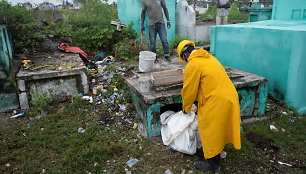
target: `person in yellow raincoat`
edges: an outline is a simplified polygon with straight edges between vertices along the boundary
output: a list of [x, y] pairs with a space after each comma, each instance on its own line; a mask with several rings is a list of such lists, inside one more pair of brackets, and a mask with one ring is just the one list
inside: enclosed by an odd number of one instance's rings
[[189, 113], [194, 102], [198, 101], [198, 125], [204, 156], [207, 160], [207, 162], [195, 162], [194, 167], [202, 171], [220, 172], [220, 153], [222, 152], [225, 145], [231, 143], [237, 149], [241, 149], [240, 132], [240, 110], [238, 94], [232, 82], [228, 76], [224, 68], [217, 59], [202, 48], [195, 51], [195, 43], [185, 40], [179, 43], [177, 50], [180, 63], [181, 62], [187, 62], [184, 74], [183, 88], [181, 92], [184, 113]]

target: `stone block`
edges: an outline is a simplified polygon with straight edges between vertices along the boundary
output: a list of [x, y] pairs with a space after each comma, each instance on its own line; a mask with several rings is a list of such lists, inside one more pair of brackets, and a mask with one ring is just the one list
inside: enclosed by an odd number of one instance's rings
[[19, 98], [20, 108], [23, 109], [28, 109], [29, 108], [28, 97], [26, 92], [23, 92], [19, 94]]
[[22, 92], [24, 92], [26, 90], [25, 85], [25, 81], [23, 80], [17, 80], [18, 89]]

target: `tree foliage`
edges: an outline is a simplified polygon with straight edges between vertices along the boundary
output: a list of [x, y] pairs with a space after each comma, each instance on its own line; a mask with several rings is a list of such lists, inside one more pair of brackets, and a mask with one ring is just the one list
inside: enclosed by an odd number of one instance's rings
[[29, 51], [35, 50], [35, 48], [38, 44], [41, 38], [41, 29], [40, 27], [36, 25], [35, 20], [33, 15], [30, 11], [23, 7], [19, 6], [13, 6], [6, 1], [4, 0], [0, 0], [0, 25], [7, 25], [12, 35], [13, 39], [13, 45], [16, 53], [17, 52], [21, 52], [25, 50], [25, 49]]

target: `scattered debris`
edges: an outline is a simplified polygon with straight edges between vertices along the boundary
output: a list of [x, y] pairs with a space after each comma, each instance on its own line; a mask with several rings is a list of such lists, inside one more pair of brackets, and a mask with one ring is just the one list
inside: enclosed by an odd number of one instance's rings
[[285, 165], [291, 167], [293, 166], [290, 164], [279, 161], [277, 162], [281, 165]]
[[280, 130], [283, 132], [287, 131], [283, 128]]
[[85, 129], [83, 128], [78, 128], [78, 133], [85, 133]]
[[168, 168], [165, 172], [165, 174], [173, 174], [173, 172], [169, 169]]
[[135, 129], [139, 126], [137, 125], [139, 124], [135, 123], [134, 122], [133, 129]]
[[284, 111], [282, 111], [280, 112], [284, 115], [288, 115], [288, 113]]
[[270, 130], [273, 131], [277, 132], [278, 130], [274, 125], [270, 125]]
[[11, 166], [10, 163], [5, 164], [6, 167], [10, 167]]
[[82, 99], [83, 99], [90, 102], [91, 103], [93, 103], [93, 97], [91, 96], [83, 96]]
[[122, 111], [126, 111], [127, 109], [127, 107], [123, 104], [118, 104], [120, 110]]
[[140, 160], [136, 159], [130, 159], [130, 160], [125, 163], [130, 167], [132, 167]]
[[20, 118], [24, 116], [25, 114], [25, 112], [20, 112], [20, 113], [12, 116], [9, 118]]
[[227, 152], [223, 151], [220, 153], [221, 160], [222, 159], [226, 158], [227, 154]]

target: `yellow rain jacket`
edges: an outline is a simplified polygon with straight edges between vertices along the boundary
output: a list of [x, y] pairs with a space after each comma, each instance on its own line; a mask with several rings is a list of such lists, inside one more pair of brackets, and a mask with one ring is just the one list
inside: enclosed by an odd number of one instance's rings
[[183, 110], [189, 114], [191, 107], [196, 99], [198, 102], [198, 125], [205, 159], [211, 158], [219, 154], [223, 149], [226, 144], [232, 143], [236, 149], [241, 149], [240, 134], [240, 110], [238, 94], [232, 82], [226, 73], [224, 68], [217, 59], [202, 48], [196, 51], [195, 51], [189, 56], [188, 61], [184, 74], [183, 88], [181, 92], [183, 103]]

